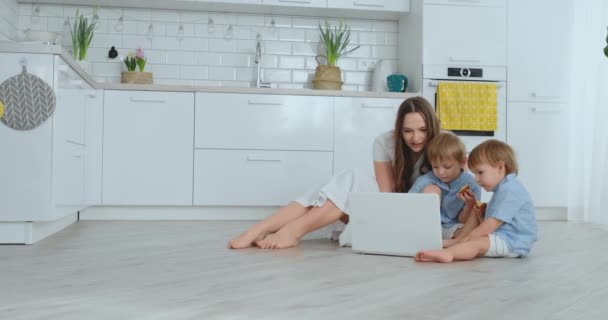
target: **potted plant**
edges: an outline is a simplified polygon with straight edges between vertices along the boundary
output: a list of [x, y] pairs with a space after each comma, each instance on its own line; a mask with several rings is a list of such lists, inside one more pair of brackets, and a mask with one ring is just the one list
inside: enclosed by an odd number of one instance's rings
[[[134, 53], [129, 53], [123, 60], [125, 65], [127, 69], [127, 72], [121, 72], [121, 83], [146, 84], [153, 84], [153, 74], [150, 72], [143, 72], [147, 61], [142, 48], [137, 48]], [[136, 71], [137, 68], [140, 71]]]
[[85, 17], [77, 10], [74, 18], [74, 22], [73, 26], [70, 30], [72, 39], [73, 51], [73, 56], [76, 61], [84, 61], [85, 59], [94, 34], [94, 29], [97, 23], [95, 19], [92, 19], [89, 23], [89, 19]]
[[[359, 46], [349, 49], [348, 48], [350, 41], [350, 27], [341, 20], [339, 25], [332, 28], [326, 20], [325, 27], [319, 26], [321, 43], [324, 48], [325, 55], [320, 55], [316, 57], [319, 64], [316, 69], [313, 85], [314, 89], [321, 89], [340, 90], [342, 85], [340, 68], [336, 65], [339, 58], [359, 48]], [[324, 57], [326, 61], [326, 65], [322, 64], [318, 59]]]

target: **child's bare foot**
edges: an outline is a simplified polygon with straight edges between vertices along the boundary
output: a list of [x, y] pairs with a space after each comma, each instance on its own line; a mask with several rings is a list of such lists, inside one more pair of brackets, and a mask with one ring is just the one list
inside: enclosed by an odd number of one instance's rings
[[420, 251], [415, 255], [415, 260], [419, 262], [434, 262], [449, 263], [454, 260], [453, 255], [449, 252], [445, 250], [430, 250], [428, 251]]
[[289, 232], [282, 229], [275, 233], [267, 235], [263, 240], [255, 242], [261, 249], [281, 249], [293, 247], [299, 245], [300, 239], [294, 236]]
[[443, 240], [443, 248], [448, 248], [456, 244], [457, 242], [457, 240], [455, 239], [445, 239], [447, 240]]
[[233, 249], [242, 249], [250, 247], [255, 243], [264, 239], [268, 233], [266, 232], [261, 232], [251, 229], [244, 232], [231, 240], [228, 245], [228, 248]]

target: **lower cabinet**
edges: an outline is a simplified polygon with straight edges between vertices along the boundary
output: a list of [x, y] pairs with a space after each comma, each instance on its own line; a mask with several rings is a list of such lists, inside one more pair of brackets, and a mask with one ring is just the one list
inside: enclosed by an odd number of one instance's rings
[[404, 99], [378, 99], [356, 98], [335, 98], [334, 149], [334, 174], [346, 169], [353, 169], [358, 177], [366, 179], [374, 175], [372, 148], [374, 140], [379, 134], [393, 129], [397, 111]]
[[194, 93], [128, 91], [118, 91], [106, 90], [104, 98], [103, 183], [102, 205], [192, 205], [192, 184], [194, 120]]
[[274, 206], [284, 205], [298, 196], [327, 182], [332, 175], [332, 152], [294, 151], [219, 150], [196, 149], [195, 153], [194, 176], [194, 205], [251, 205]]
[[532, 196], [535, 207], [567, 207], [568, 191], [567, 171], [568, 165], [568, 126], [567, 104], [549, 104], [517, 102], [509, 102], [508, 112], [507, 141], [514, 149], [519, 163], [519, 177]]

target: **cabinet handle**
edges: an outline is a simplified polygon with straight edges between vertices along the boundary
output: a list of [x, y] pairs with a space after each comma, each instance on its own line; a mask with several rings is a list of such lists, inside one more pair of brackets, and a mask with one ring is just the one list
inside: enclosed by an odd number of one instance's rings
[[353, 4], [355, 6], [372, 7], [385, 7], [385, 5], [380, 3], [372, 3], [361, 1], [354, 1]]
[[248, 100], [248, 104], [251, 105], [264, 105], [277, 106], [281, 106], [284, 104], [281, 102], [268, 102], [260, 101]]
[[482, 61], [478, 59], [468, 59], [456, 58], [451, 56], [450, 59], [450, 61], [455, 62], [466, 62], [475, 63], [479, 63]]
[[248, 155], [247, 157], [247, 161], [254, 162], [282, 162], [282, 159], [274, 158], [269, 158], [265, 157]]
[[88, 96], [86, 97], [93, 99], [94, 99], [98, 96], [94, 93], [90, 93], [86, 95]]
[[553, 96], [539, 95], [535, 92], [533, 92], [529, 95], [534, 98], [547, 99], [558, 99], [561, 97], [559, 96]]
[[390, 105], [378, 105], [362, 104], [361, 106], [362, 108], [377, 109], [391, 109], [394, 107]]
[[82, 156], [82, 154], [78, 152], [74, 152], [72, 155], [73, 159], [74, 158], [80, 159]]
[[141, 98], [131, 97], [130, 100], [132, 102], [141, 102], [160, 103], [165, 103], [169, 100], [166, 98], [160, 98], [156, 99], [150, 98]]
[[311, 0], [278, 0], [279, 2], [290, 3], [294, 3], [309, 4], [313, 1]]
[[530, 107], [530, 111], [533, 113], [539, 113], [552, 114], [556, 114], [560, 113], [560, 109], [555, 107]]

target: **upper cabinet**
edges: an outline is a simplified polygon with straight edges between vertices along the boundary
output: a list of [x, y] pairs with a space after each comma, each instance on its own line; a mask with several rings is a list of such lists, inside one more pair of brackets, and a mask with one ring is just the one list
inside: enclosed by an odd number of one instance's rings
[[263, 5], [290, 6], [305, 7], [320, 8], [327, 8], [327, 0], [263, 0]]
[[[509, 24], [508, 73], [508, 101], [566, 103], [569, 99], [569, 84], [568, 77], [571, 55], [572, 17], [572, 1], [533, 0], [535, 1], [510, 1], [508, 7]], [[535, 21], [541, 16], [543, 23], [538, 23], [532, 28], [529, 23], [521, 23], [528, 21]]]
[[385, 10], [405, 12], [409, 11], [409, 1], [401, 0], [403, 1], [387, 0], [327, 0], [327, 7], [330, 8], [351, 9], [362, 10]]
[[[373, 19], [390, 20], [397, 20], [409, 11], [410, 0], [175, 0], [153, 1], [131, 0], [118, 1], [112, 0], [79, 0], [77, 5], [89, 6], [154, 9], [181, 10], [208, 12], [223, 12], [290, 15], [317, 17]], [[20, 3], [37, 3], [42, 2], [50, 4], [75, 4], [75, 1], [59, 0], [46, 0], [42, 1], [32, 0], [16, 0]]]
[[461, 0], [428, 0], [424, 2], [423, 15], [423, 53], [422, 62], [426, 65], [506, 66], [507, 60], [507, 13], [505, 0], [481, 0], [477, 1], [471, 0], [467, 1]]

